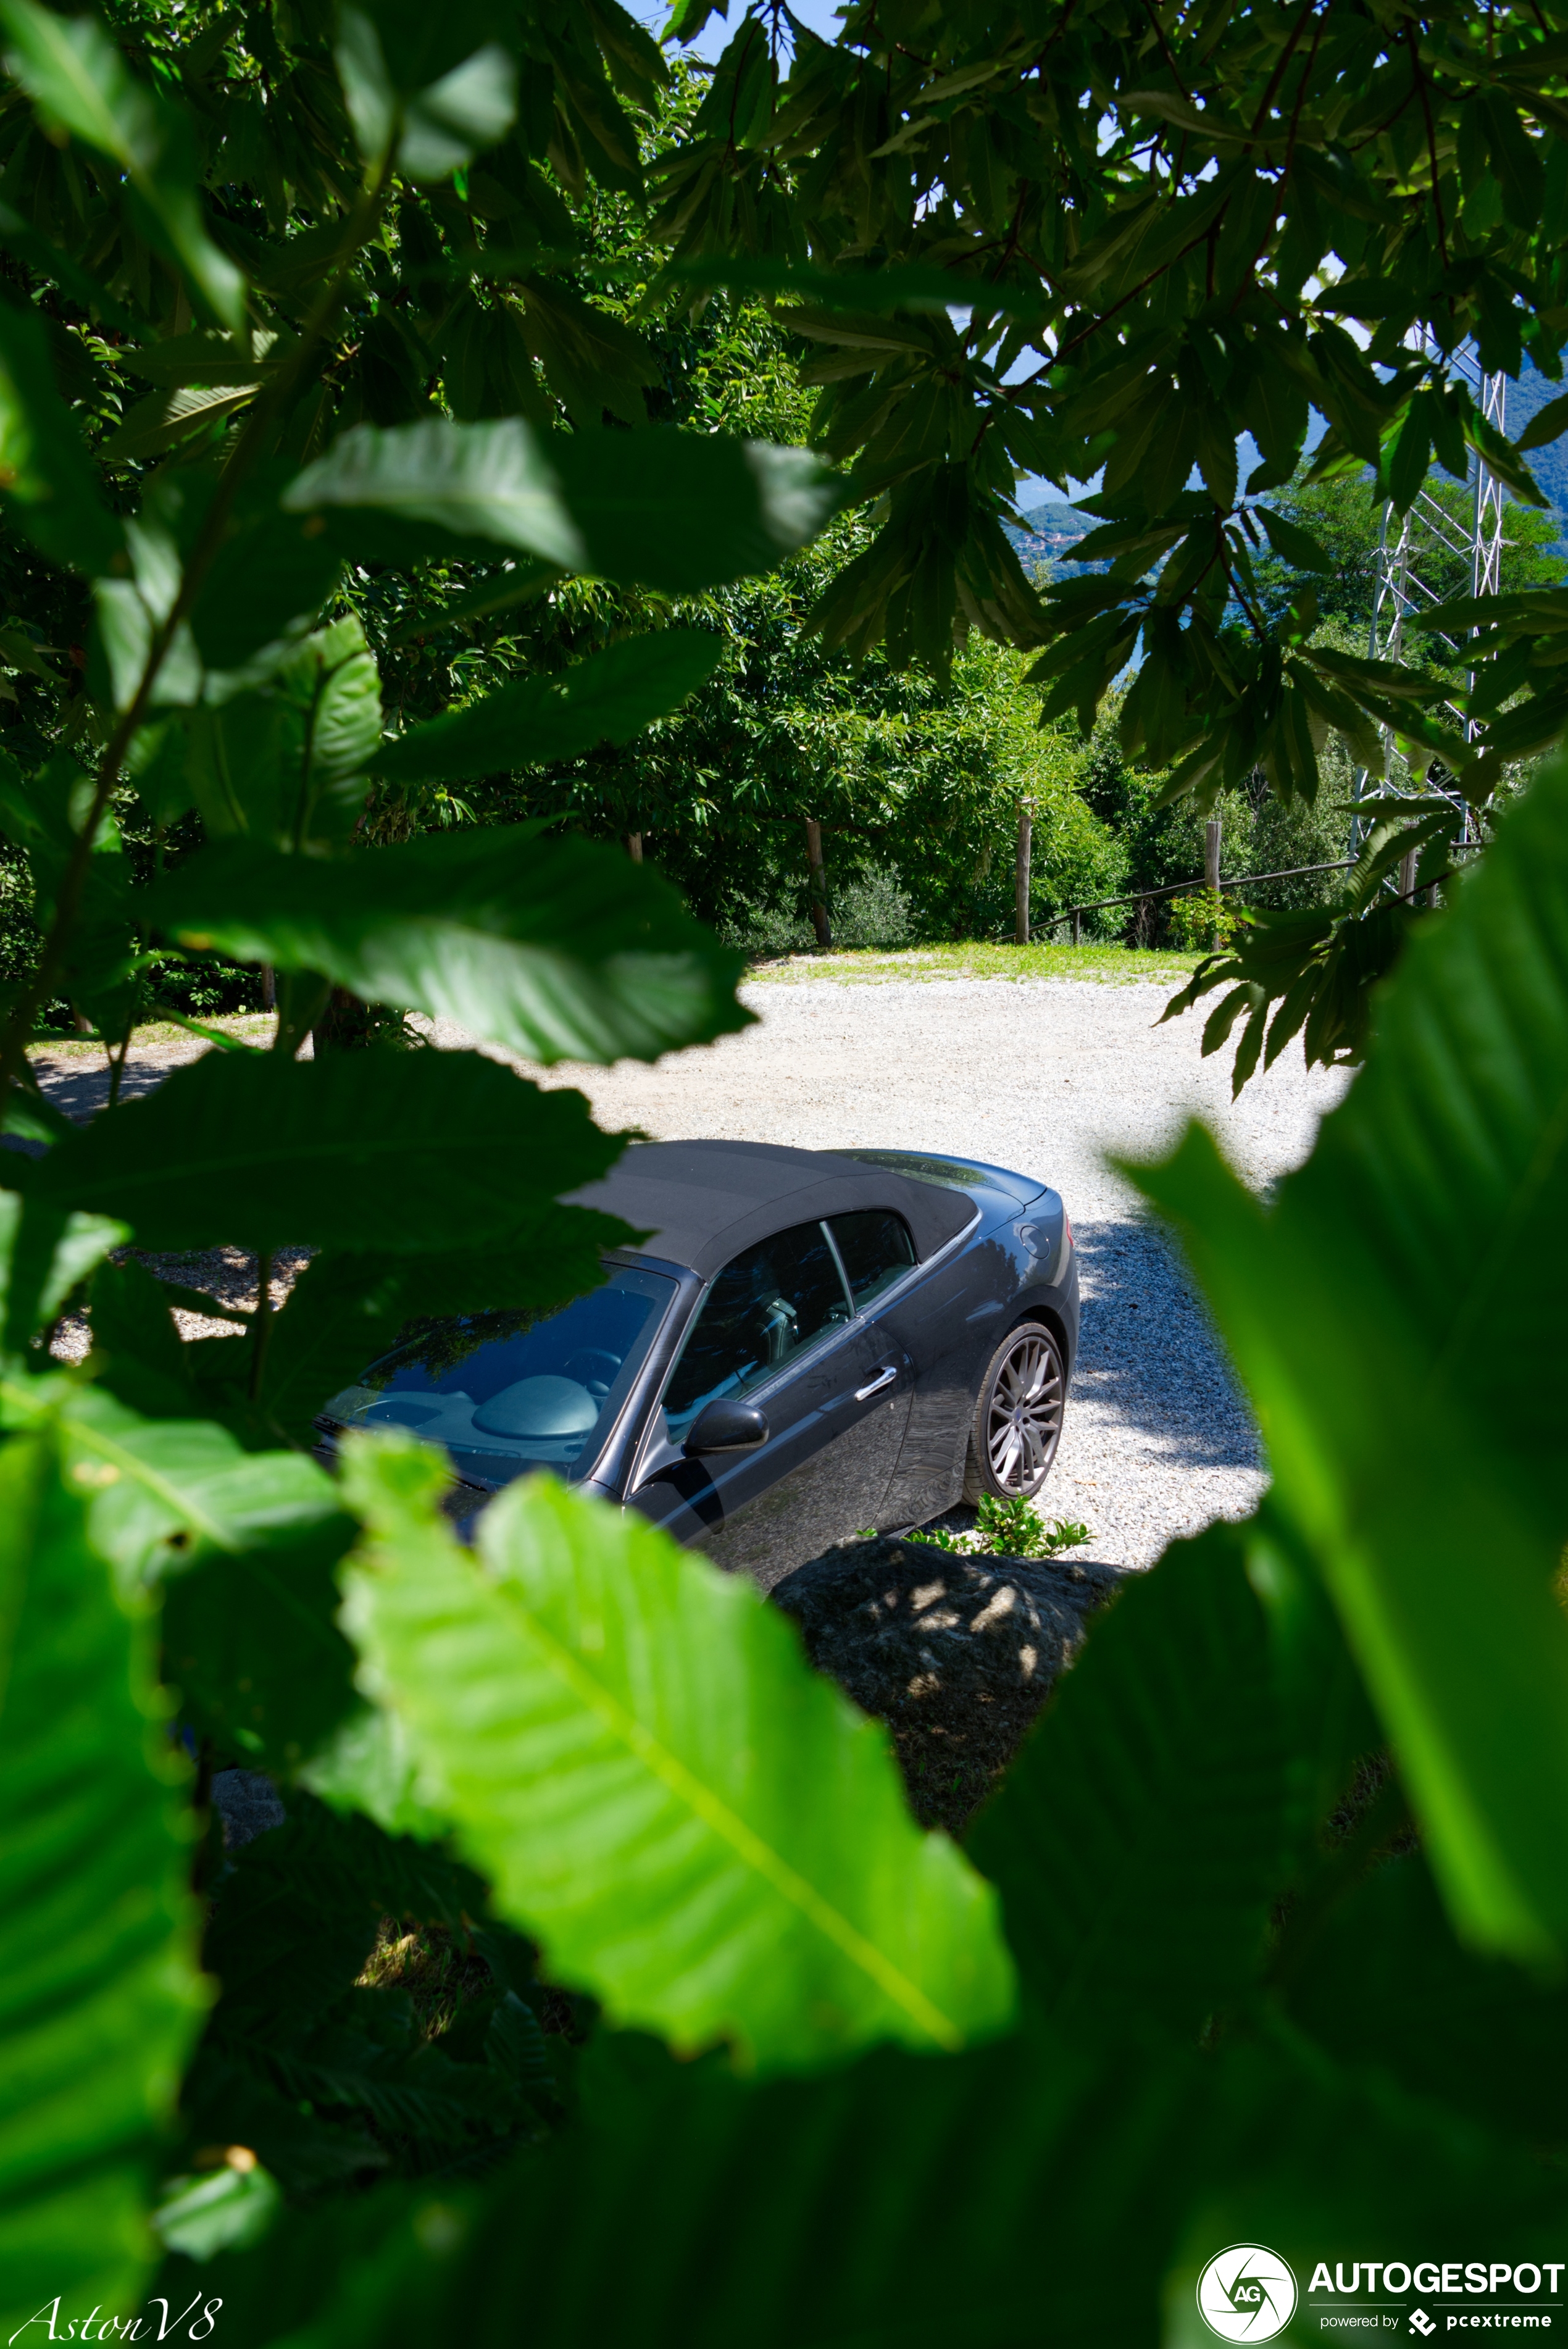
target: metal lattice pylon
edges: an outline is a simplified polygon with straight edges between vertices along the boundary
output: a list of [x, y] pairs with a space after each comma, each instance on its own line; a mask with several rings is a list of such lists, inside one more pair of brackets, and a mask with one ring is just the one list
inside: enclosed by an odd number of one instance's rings
[[[1472, 495], [1470, 534], [1425, 488], [1401, 519], [1389, 502], [1383, 509], [1367, 649], [1370, 659], [1401, 659], [1406, 623], [1447, 599], [1429, 576], [1434, 557], [1445, 554], [1466, 561], [1474, 596], [1500, 593], [1504, 502], [1502, 484], [1479, 457], [1472, 456], [1470, 473]], [[1472, 346], [1465, 347], [1451, 364], [1468, 382], [1483, 418], [1501, 433], [1505, 429], [1506, 376], [1482, 374]], [[1478, 730], [1455, 702], [1442, 704], [1470, 740]], [[1470, 812], [1460, 792], [1445, 791], [1463, 817], [1462, 841], [1470, 838]], [[1414, 855], [1401, 868], [1398, 888], [1407, 895], [1414, 883]], [[1458, 657], [1464, 641], [1434, 630], [1439, 641]], [[1363, 833], [1359, 813], [1352, 818], [1350, 853], [1355, 855]], [[1357, 770], [1353, 795], [1359, 802], [1369, 780], [1365, 768]], [[1385, 729], [1385, 756], [1392, 752], [1392, 740]], [[1428, 780], [1424, 792], [1443, 789]]]

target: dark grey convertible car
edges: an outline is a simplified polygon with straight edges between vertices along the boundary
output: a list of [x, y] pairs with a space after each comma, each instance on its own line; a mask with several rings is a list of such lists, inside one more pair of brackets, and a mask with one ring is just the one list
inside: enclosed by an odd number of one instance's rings
[[605, 1285], [543, 1320], [483, 1316], [427, 1333], [387, 1357], [328, 1405], [319, 1423], [329, 1443], [346, 1426], [400, 1425], [443, 1447], [473, 1504], [536, 1465], [638, 1510], [727, 1568], [747, 1570], [765, 1585], [861, 1527], [917, 1525], [965, 1497], [1033, 1495], [1054, 1460], [1078, 1336], [1078, 1273], [1063, 1200], [1039, 1181], [975, 1162], [879, 1150], [822, 1153], [733, 1142], [633, 1144], [607, 1178], [573, 1195], [652, 1234], [641, 1249], [613, 1252]]

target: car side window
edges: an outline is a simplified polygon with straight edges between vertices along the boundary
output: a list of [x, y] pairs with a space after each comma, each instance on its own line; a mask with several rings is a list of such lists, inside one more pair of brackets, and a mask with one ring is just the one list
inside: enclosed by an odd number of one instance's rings
[[912, 1268], [917, 1260], [911, 1235], [902, 1218], [891, 1211], [872, 1210], [836, 1216], [829, 1223], [841, 1259], [856, 1310], [863, 1310], [873, 1299]]
[[671, 1436], [676, 1440], [702, 1405], [716, 1397], [742, 1393], [771, 1375], [830, 1330], [850, 1320], [851, 1309], [830, 1245], [820, 1222], [797, 1226], [751, 1247], [732, 1260], [717, 1276], [690, 1330], [665, 1392], [664, 1405]]

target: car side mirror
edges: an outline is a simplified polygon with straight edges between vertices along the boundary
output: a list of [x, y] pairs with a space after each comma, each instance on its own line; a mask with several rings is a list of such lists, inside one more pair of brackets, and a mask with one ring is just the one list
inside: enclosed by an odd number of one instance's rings
[[717, 1398], [707, 1403], [698, 1414], [682, 1446], [686, 1456], [747, 1450], [767, 1443], [769, 1432], [766, 1416], [759, 1409], [733, 1398]]

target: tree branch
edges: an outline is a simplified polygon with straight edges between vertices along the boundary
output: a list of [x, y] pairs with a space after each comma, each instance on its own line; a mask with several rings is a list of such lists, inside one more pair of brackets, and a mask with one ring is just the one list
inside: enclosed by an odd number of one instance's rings
[[1422, 73], [1413, 22], [1407, 19], [1404, 29], [1412, 61], [1412, 72], [1426, 123], [1431, 181], [1431, 192], [1440, 256], [1446, 272], [1449, 264], [1445, 224], [1439, 185], [1439, 167], [1435, 137], [1435, 126], [1426, 81]]

